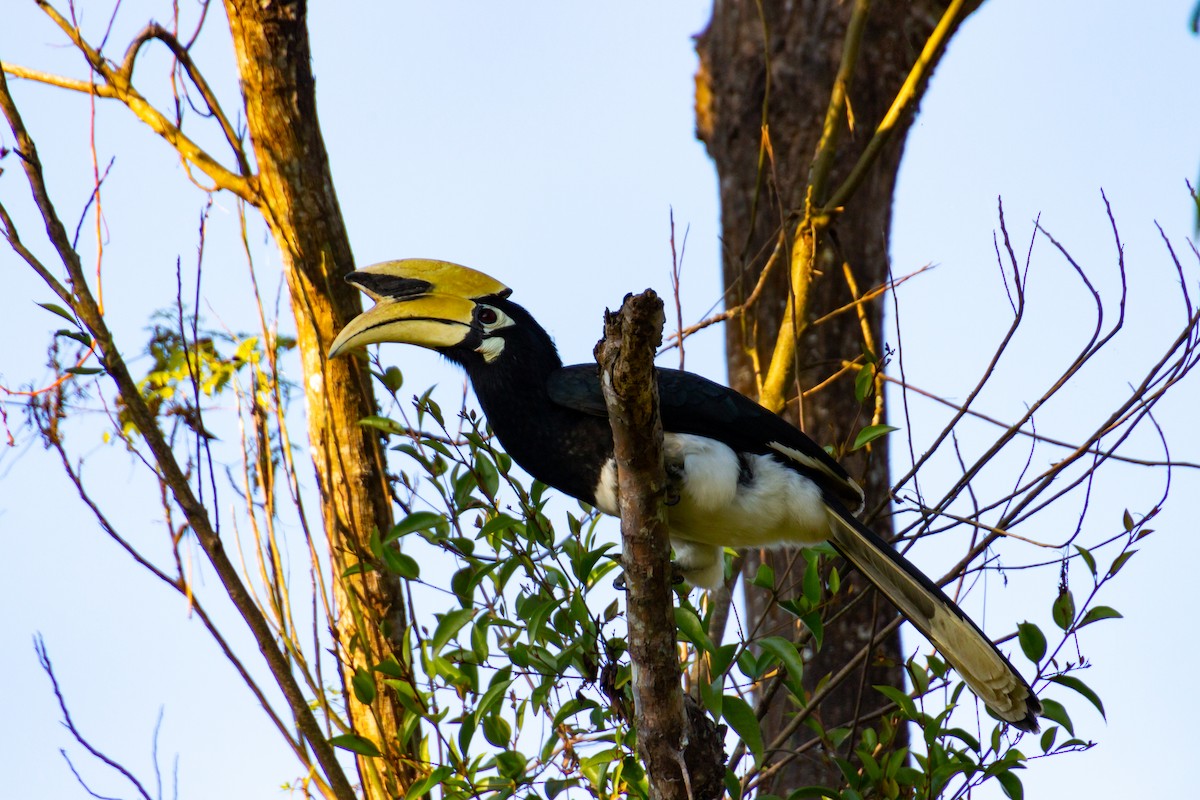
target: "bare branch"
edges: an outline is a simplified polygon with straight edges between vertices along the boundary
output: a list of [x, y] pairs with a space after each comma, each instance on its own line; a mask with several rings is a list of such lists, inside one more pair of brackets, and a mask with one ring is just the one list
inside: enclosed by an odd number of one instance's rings
[[297, 726], [314, 752], [338, 800], [353, 800], [354, 792], [331, 745], [325, 737], [267, 622], [253, 601], [210, 521], [207, 509], [199, 502], [120, 353], [95, 298], [89, 288], [77, 253], [73, 250], [65, 229], [48, 194], [40, 159], [10, 94], [2, 71], [0, 71], [0, 106], [16, 139], [17, 147], [34, 199], [46, 225], [47, 232], [67, 272], [71, 289], [69, 304], [96, 343], [103, 366], [123, 398], [130, 416], [151, 451], [162, 481], [168, 486], [175, 502], [183, 512], [231, 599], [253, 634], [273, 676], [287, 700]]
[[227, 142], [230, 146], [238, 163], [239, 174], [249, 176], [251, 171], [242, 139], [238, 135], [199, 68], [192, 59], [188, 48], [171, 33], [156, 23], [150, 23], [130, 42], [119, 73], [126, 83], [132, 84], [133, 74], [137, 55], [143, 45], [152, 40], [158, 40], [168, 47], [199, 92], [209, 112], [218, 123]]
[[[662, 302], [652, 290], [626, 298], [619, 313], [605, 313], [605, 337], [597, 345], [595, 351], [613, 435], [622, 523], [623, 562], [626, 576], [629, 649], [634, 672], [633, 686], [639, 750], [647, 765], [651, 798], [658, 800], [705, 800], [722, 796], [724, 771], [717, 737], [691, 731], [680, 684], [680, 667], [676, 655], [668, 529], [664, 505], [666, 478], [663, 463], [662, 428], [658, 413], [658, 386], [652, 358], [661, 339], [664, 316]], [[691, 715], [693, 722], [713, 725], [705, 715]], [[701, 744], [718, 745], [718, 751], [701, 750]]]
[[[59, 685], [43, 639], [39, 635], [35, 637], [35, 649], [41, 666], [50, 680], [63, 717], [63, 723], [78, 743], [88, 751], [91, 755], [111, 768], [127, 779], [144, 800], [152, 800], [150, 795], [137, 778], [126, 768], [91, 744], [82, 734], [72, 719], [65, 699]], [[72, 770], [82, 785], [82, 779], [72, 766]], [[89, 793], [97, 796], [88, 788]]]
[[[66, 35], [87, 60], [90, 67], [102, 80], [102, 84], [78, 81], [5, 64], [3, 70], [16, 76], [86, 93], [118, 99], [155, 132], [175, 148], [185, 163], [194, 165], [213, 181], [215, 188], [227, 190], [251, 202], [257, 201], [256, 179], [243, 169], [243, 175], [235, 174], [224, 167], [145, 99], [131, 84], [131, 76], [116, 68], [83, 38], [81, 31], [46, 0], [37, 0], [39, 6]], [[246, 159], [228, 122], [207, 85], [188, 58], [185, 68], [205, 99], [238, 157], [239, 169], [244, 167]], [[179, 49], [186, 57], [186, 51], [179, 44]]]
[[84, 81], [38, 70], [7, 62], [3, 62], [0, 66], [4, 72], [13, 77], [19, 78], [86, 94], [91, 94], [106, 98], [117, 98], [118, 94], [111, 86], [88, 81]]
[[954, 0], [946, 8], [937, 26], [927, 40], [887, 113], [878, 125], [874, 134], [848, 176], [823, 206], [826, 212], [831, 212], [845, 204], [866, 178], [879, 155], [895, 131], [902, 117], [921, 95], [920, 89], [925, 84], [947, 43], [962, 21], [979, 6], [982, 0]]

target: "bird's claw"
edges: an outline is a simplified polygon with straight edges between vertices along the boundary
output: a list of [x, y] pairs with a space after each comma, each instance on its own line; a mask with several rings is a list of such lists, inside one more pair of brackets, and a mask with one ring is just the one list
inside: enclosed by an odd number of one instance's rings
[[684, 477], [684, 471], [681, 463], [668, 461], [665, 465], [665, 470], [667, 481], [665, 489], [665, 497], [664, 504], [669, 507], [676, 505], [680, 502], [682, 485]]
[[[670, 580], [672, 586], [677, 586], [685, 584], [686, 580], [684, 571], [676, 561], [672, 560], [670, 563]], [[623, 592], [627, 592], [628, 588], [624, 571], [613, 579], [613, 587], [618, 591]]]

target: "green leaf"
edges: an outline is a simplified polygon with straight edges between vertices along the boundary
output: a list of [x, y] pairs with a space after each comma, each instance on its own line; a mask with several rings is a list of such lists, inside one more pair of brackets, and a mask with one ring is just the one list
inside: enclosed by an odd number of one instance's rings
[[369, 562], [361, 561], [346, 568], [340, 576], [344, 579], [354, 575], [372, 572], [375, 568]]
[[496, 755], [496, 762], [501, 776], [513, 780], [524, 777], [527, 769], [528, 759], [518, 751], [512, 750], [507, 750]]
[[519, 529], [521, 523], [510, 515], [503, 513], [498, 513], [484, 524], [479, 532], [479, 537], [486, 537], [501, 531], [506, 531], [514, 529]]
[[1118, 619], [1124, 617], [1118, 611], [1108, 606], [1095, 606], [1087, 611], [1077, 627], [1081, 628], [1094, 622], [1106, 619]]
[[431, 642], [431, 647], [434, 653], [440, 652], [446, 645], [471, 618], [474, 614], [474, 608], [460, 608], [446, 613], [440, 617]]
[[768, 636], [758, 641], [758, 645], [765, 651], [775, 656], [788, 672], [788, 682], [798, 694], [800, 690], [800, 680], [803, 674], [803, 661], [794, 643], [789, 640], [779, 636]]
[[695, 613], [689, 609], [681, 607], [675, 607], [674, 612], [676, 626], [686, 639], [698, 648], [708, 653], [712, 653], [715, 649], [712, 641], [705, 630], [703, 624]]
[[803, 800], [807, 798], [819, 798], [822, 800], [836, 800], [839, 796], [835, 790], [826, 787], [818, 786], [805, 786], [792, 791], [788, 796], [788, 800]]
[[385, 659], [374, 666], [374, 670], [392, 678], [404, 678], [406, 673], [394, 656], [388, 655]]
[[740, 647], [740, 643], [726, 643], [719, 647], [710, 659], [710, 670], [712, 675], [717, 676], [722, 676], [728, 670]]
[[871, 783], [878, 783], [882, 777], [882, 771], [876, 759], [865, 749], [859, 749], [858, 754], [862, 768]]
[[860, 430], [855, 439], [851, 449], [853, 451], [860, 449], [875, 440], [894, 431], [900, 430], [897, 427], [884, 424], [866, 426]]
[[906, 668], [914, 687], [915, 691], [918, 696], [923, 695], [928, 692], [929, 682], [929, 675], [928, 671], [916, 663], [911, 657], [905, 664]]
[[439, 785], [449, 777], [453, 772], [451, 767], [444, 765], [436, 768], [428, 775], [414, 782], [409, 788], [405, 796], [407, 798], [420, 798], [426, 796], [433, 787]]
[[874, 688], [889, 699], [896, 703], [907, 718], [916, 721], [919, 717], [916, 706], [911, 697], [904, 691], [895, 687], [886, 685], [875, 685]]
[[816, 649], [820, 650], [823, 644], [823, 638], [824, 630], [822, 617], [820, 613], [815, 611], [800, 616], [800, 620], [810, 632], [812, 634]]
[[352, 688], [356, 697], [361, 703], [369, 705], [374, 701], [377, 689], [374, 679], [370, 672], [360, 666], [355, 672], [351, 679]]
[[1056, 701], [1046, 698], [1041, 699], [1043, 709], [1042, 716], [1055, 722], [1062, 726], [1070, 735], [1074, 736], [1073, 724], [1064, 707]]
[[721, 717], [723, 705], [724, 676], [717, 678], [711, 682], [703, 681], [699, 683], [701, 705], [706, 709], [717, 719]]
[[1106, 720], [1106, 713], [1102, 702], [1099, 696], [1081, 680], [1073, 676], [1065, 675], [1059, 675], [1051, 678], [1051, 681], [1072, 689], [1083, 696], [1093, 704]]
[[332, 737], [329, 741], [332, 745], [364, 756], [373, 757], [379, 757], [381, 753], [376, 745], [366, 738], [353, 734], [344, 734], [338, 736]]
[[475, 471], [477, 484], [487, 497], [494, 498], [499, 489], [499, 475], [496, 468], [489, 459], [480, 454], [475, 460]]
[[1126, 532], [1132, 532], [1134, 525], [1134, 521], [1128, 509], [1125, 509], [1123, 513], [1123, 525]]
[[434, 527], [444, 519], [443, 515], [430, 511], [416, 511], [409, 515], [392, 527], [384, 539], [384, 544], [414, 532], [428, 529]]
[[399, 680], [391, 678], [386, 678], [383, 683], [395, 690], [397, 699], [401, 706], [413, 716], [419, 719], [428, 716], [424, 700], [406, 680]]
[[479, 484], [473, 471], [467, 470], [458, 474], [454, 482], [453, 498], [455, 508], [460, 510], [465, 509], [470, 507], [472, 503], [472, 495]]
[[1056, 727], [1051, 727], [1044, 731], [1040, 739], [1040, 747], [1044, 753], [1048, 753], [1053, 747], [1059, 728], [1055, 726]]
[[72, 314], [63, 307], [53, 303], [38, 303], [39, 306], [61, 317], [72, 324], [78, 326], [78, 322]]
[[360, 426], [376, 429], [392, 435], [402, 435], [407, 432], [404, 426], [389, 418], [377, 415], [371, 415], [358, 420]]
[[806, 566], [802, 586], [803, 595], [813, 607], [821, 601], [822, 587], [819, 569], [819, 560], [814, 554], [806, 553]]
[[868, 364], [860, 367], [855, 377], [855, 394], [856, 402], [863, 403], [870, 394], [874, 384], [874, 371], [873, 366]]
[[1023, 800], [1023, 786], [1016, 774], [1011, 771], [1005, 771], [997, 773], [996, 778], [1004, 792], [1012, 800]]
[[742, 800], [742, 788], [741, 783], [736, 773], [732, 770], [726, 768], [725, 772], [724, 783], [726, 791], [730, 800]]
[[561, 779], [556, 779], [552, 778], [546, 780], [544, 790], [547, 800], [555, 800], [558, 794], [567, 789], [577, 786], [579, 782], [577, 778]]
[[945, 729], [945, 736], [959, 739], [975, 752], [978, 753], [981, 751], [981, 745], [978, 739], [962, 728]]
[[1131, 557], [1139, 551], [1136, 550], [1128, 550], [1128, 551], [1121, 553], [1113, 562], [1108, 571], [1108, 576], [1111, 577], [1115, 576]]
[[1062, 589], [1052, 605], [1052, 616], [1054, 621], [1062, 630], [1066, 631], [1070, 629], [1075, 617], [1075, 606], [1072, 594], [1069, 589]]
[[382, 549], [382, 559], [388, 571], [408, 580], [416, 580], [420, 574], [420, 568], [418, 562], [410, 556], [400, 552], [385, 544]]
[[483, 729], [485, 738], [496, 747], [505, 748], [510, 745], [512, 736], [512, 729], [508, 722], [497, 714], [486, 716], [483, 720]]
[[400, 370], [394, 366], [389, 366], [380, 377], [385, 386], [391, 394], [395, 394], [399, 391], [403, 384], [403, 376]]
[[86, 347], [92, 346], [92, 338], [86, 333], [79, 331], [61, 329], [55, 332], [55, 336], [62, 336], [76, 341]]
[[773, 568], [769, 565], [764, 563], [759, 565], [755, 576], [752, 581], [752, 585], [769, 590], [775, 589], [775, 573]]
[[84, 376], [94, 375], [103, 373], [105, 371], [101, 368], [83, 367], [71, 367], [64, 370], [69, 374]]
[[753, 709], [747, 702], [737, 695], [726, 694], [723, 698], [722, 716], [755, 756], [760, 761], [764, 753], [764, 745], [760, 725]]
[[372, 556], [377, 559], [382, 558], [383, 547], [380, 535], [377, 528], [373, 528], [369, 538], [368, 546]]
[[1026, 621], [1018, 625], [1018, 637], [1020, 645], [1026, 657], [1035, 664], [1039, 663], [1045, 655], [1047, 650], [1047, 642], [1046, 638], [1037, 625]]
[[[479, 702], [477, 709], [480, 713], [488, 714], [503, 701], [505, 693], [512, 682], [511, 667], [504, 667], [495, 674], [489, 683], [489, 687]], [[562, 720], [556, 719], [556, 724]]]
[[1078, 545], [1075, 545], [1075, 548], [1088, 567], [1094, 578], [1097, 574], [1097, 568], [1094, 556], [1093, 556], [1089, 550]]

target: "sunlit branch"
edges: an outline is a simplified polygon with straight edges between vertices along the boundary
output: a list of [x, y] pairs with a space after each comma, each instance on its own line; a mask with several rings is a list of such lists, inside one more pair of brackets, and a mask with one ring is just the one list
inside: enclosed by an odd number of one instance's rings
[[[51, 681], [53, 690], [63, 716], [63, 723], [78, 743], [94, 757], [114, 770], [127, 780], [144, 800], [151, 800], [151, 796], [142, 784], [128, 769], [93, 746], [82, 734], [74, 723], [59, 685], [43, 640], [38, 635], [35, 639], [35, 647], [40, 665]], [[72, 770], [79, 779], [79, 775], [71, 764]]]
[[[87, 60], [91, 68], [105, 82], [97, 87], [91, 83], [53, 76], [22, 68], [20, 77], [46, 82], [52, 85], [119, 100], [156, 133], [174, 147], [186, 164], [193, 164], [212, 180], [216, 188], [228, 190], [250, 201], [258, 199], [254, 176], [234, 174], [222, 166], [151, 104], [135, 89], [130, 81], [131, 76], [116, 68], [86, 41], [77, 27], [67, 20], [46, 0], [37, 0], [39, 6], [66, 35]], [[3, 71], [16, 73], [5, 63]], [[206, 101], [216, 102], [209, 91]], [[245, 160], [243, 155], [239, 160], [240, 166]], [[219, 107], [214, 104], [214, 115]], [[227, 119], [221, 128], [228, 125]]]
[[46, 188], [43, 169], [34, 144], [11, 97], [4, 74], [0, 70], [0, 107], [12, 131], [30, 189], [51, 241], [68, 275], [71, 288], [68, 303], [97, 344], [103, 366], [123, 398], [132, 421], [146, 442], [161, 476], [198, 539], [233, 603], [253, 634], [273, 676], [287, 700], [297, 726], [315, 753], [335, 795], [341, 800], [352, 800], [354, 793], [332, 747], [322, 732], [306, 699], [275, 642], [269, 626], [250, 598], [210, 521], [208, 511], [199, 502], [120, 353], [106, 322], [88, 286], [78, 255], [72, 248], [65, 229]]
[[[930, 391], [921, 388], [896, 377], [884, 373], [884, 380], [912, 393], [956, 411], [965, 411], [965, 415], [1007, 430], [1014, 425], [990, 415], [966, 407]], [[1192, 469], [1200, 469], [1200, 463], [1185, 461], [1168, 461], [1134, 457], [1117, 453], [1108, 455], [1113, 460], [1137, 466], [1152, 467], [1168, 466]], [[1081, 446], [1021, 426], [1017, 431], [1019, 435], [1031, 438], [1035, 441], [1070, 450], [1076, 450]], [[1087, 452], [1094, 454], [1099, 450], [1093, 448]]]
[[127, 84], [132, 82], [136, 59], [143, 45], [152, 40], [160, 41], [169, 48], [201, 95], [210, 113], [217, 121], [238, 163], [239, 173], [244, 176], [251, 175], [251, 170], [241, 138], [237, 134], [202, 73], [192, 59], [189, 50], [170, 32], [156, 23], [150, 23], [131, 42], [126, 51], [119, 73]]
[[983, 0], [953, 0], [946, 8], [933, 32], [929, 36], [888, 111], [877, 127], [875, 132], [844, 182], [837, 188], [826, 203], [816, 198], [825, 212], [832, 212], [844, 205], [864, 181], [904, 115], [920, 95], [920, 89], [927, 81], [950, 37], [965, 18], [980, 4]]

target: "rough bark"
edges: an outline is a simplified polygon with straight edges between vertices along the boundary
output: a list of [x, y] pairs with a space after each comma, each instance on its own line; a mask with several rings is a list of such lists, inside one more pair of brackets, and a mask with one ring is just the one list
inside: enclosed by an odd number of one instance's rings
[[[716, 0], [709, 26], [696, 40], [702, 66], [697, 76], [697, 132], [717, 166], [722, 213], [723, 273], [728, 308], [738, 306], [752, 293], [774, 248], [781, 242], [780, 255], [755, 303], [725, 326], [730, 386], [752, 397], [758, 396], [787, 305], [795, 301], [799, 309], [795, 376], [784, 415], [822, 443], [844, 448], [876, 409], [862, 406], [855, 398], [852, 371], [796, 402], [797, 393], [820, 385], [861, 354], [867, 341], [881, 358], [883, 302], [867, 303], [862, 320], [853, 310], [814, 326], [814, 321], [854, 300], [855, 295], [886, 281], [891, 201], [910, 114], [905, 115], [863, 184], [816, 241], [803, 298], [795, 295], [789, 260], [807, 199], [820, 206], [828, 197], [806, 198], [811, 165], [818, 147], [854, 3], [818, 0], [796, 3], [783, 0]], [[915, 3], [877, 3], [869, 14], [847, 100], [849, 129], [843, 129], [830, 172], [830, 187], [845, 178], [883, 117], [945, 6], [929, 0]], [[888, 604], [864, 599], [826, 631], [824, 646], [806, 669], [806, 686], [836, 671], [896, 615]], [[816, 716], [828, 727], [851, 723], [858, 712], [872, 710], [880, 701], [864, 694], [872, 684], [904, 685], [899, 640], [895, 633], [877, 649], [866, 674], [847, 681], [823, 702]], [[782, 794], [798, 786], [839, 784], [841, 776], [822, 750], [781, 770], [765, 791]], [[887, 444], [879, 439], [867, 454], [861, 451], [841, 459], [867, 490], [868, 508], [888, 497]], [[766, 592], [747, 590], [748, 627], [764, 634], [802, 634], [795, 620], [770, 604]], [[753, 577], [760, 563], [772, 565], [785, 597], [795, 594], [804, 566], [793, 552], [748, 552], [743, 571]], [[762, 725], [768, 741], [786, 724], [787, 704], [773, 703]], [[856, 575], [843, 599], [857, 598], [869, 586]], [[892, 534], [886, 515], [873, 522], [882, 535]], [[790, 742], [798, 746], [811, 735], [803, 728]]]
[[[358, 292], [342, 279], [355, 266], [331, 178], [325, 146], [318, 125], [304, 1], [262, 3], [249, 0], [225, 0], [239, 69], [249, 131], [257, 164], [257, 204], [279, 245], [295, 318], [307, 408], [309, 440], [320, 491], [322, 517], [332, 557], [335, 578], [367, 554], [371, 531], [386, 532], [393, 523], [382, 448], [377, 436], [357, 422], [375, 411], [370, 378], [356, 359], [327, 359], [328, 348], [338, 330], [362, 310]], [[402, 665], [409, 663], [403, 648], [404, 605], [398, 582], [369, 570], [336, 582], [338, 652], [346, 678], [357, 668], [370, 668], [391, 655]], [[401, 794], [417, 773], [414, 760], [397, 739], [404, 713], [387, 692], [379, 691], [371, 707], [344, 693], [354, 731], [378, 745], [392, 774], [379, 776], [375, 761], [359, 758], [360, 773], [368, 798]]]
[[705, 714], [685, 710], [676, 642], [668, 528], [664, 504], [666, 483], [663, 459], [663, 432], [658, 410], [658, 394], [653, 363], [665, 320], [662, 301], [649, 289], [644, 294], [627, 296], [618, 313], [605, 313], [605, 336], [594, 348], [614, 438], [614, 454], [617, 465], [629, 643], [638, 749], [648, 771], [651, 800], [705, 800], [722, 797], [725, 757], [713, 723]]

